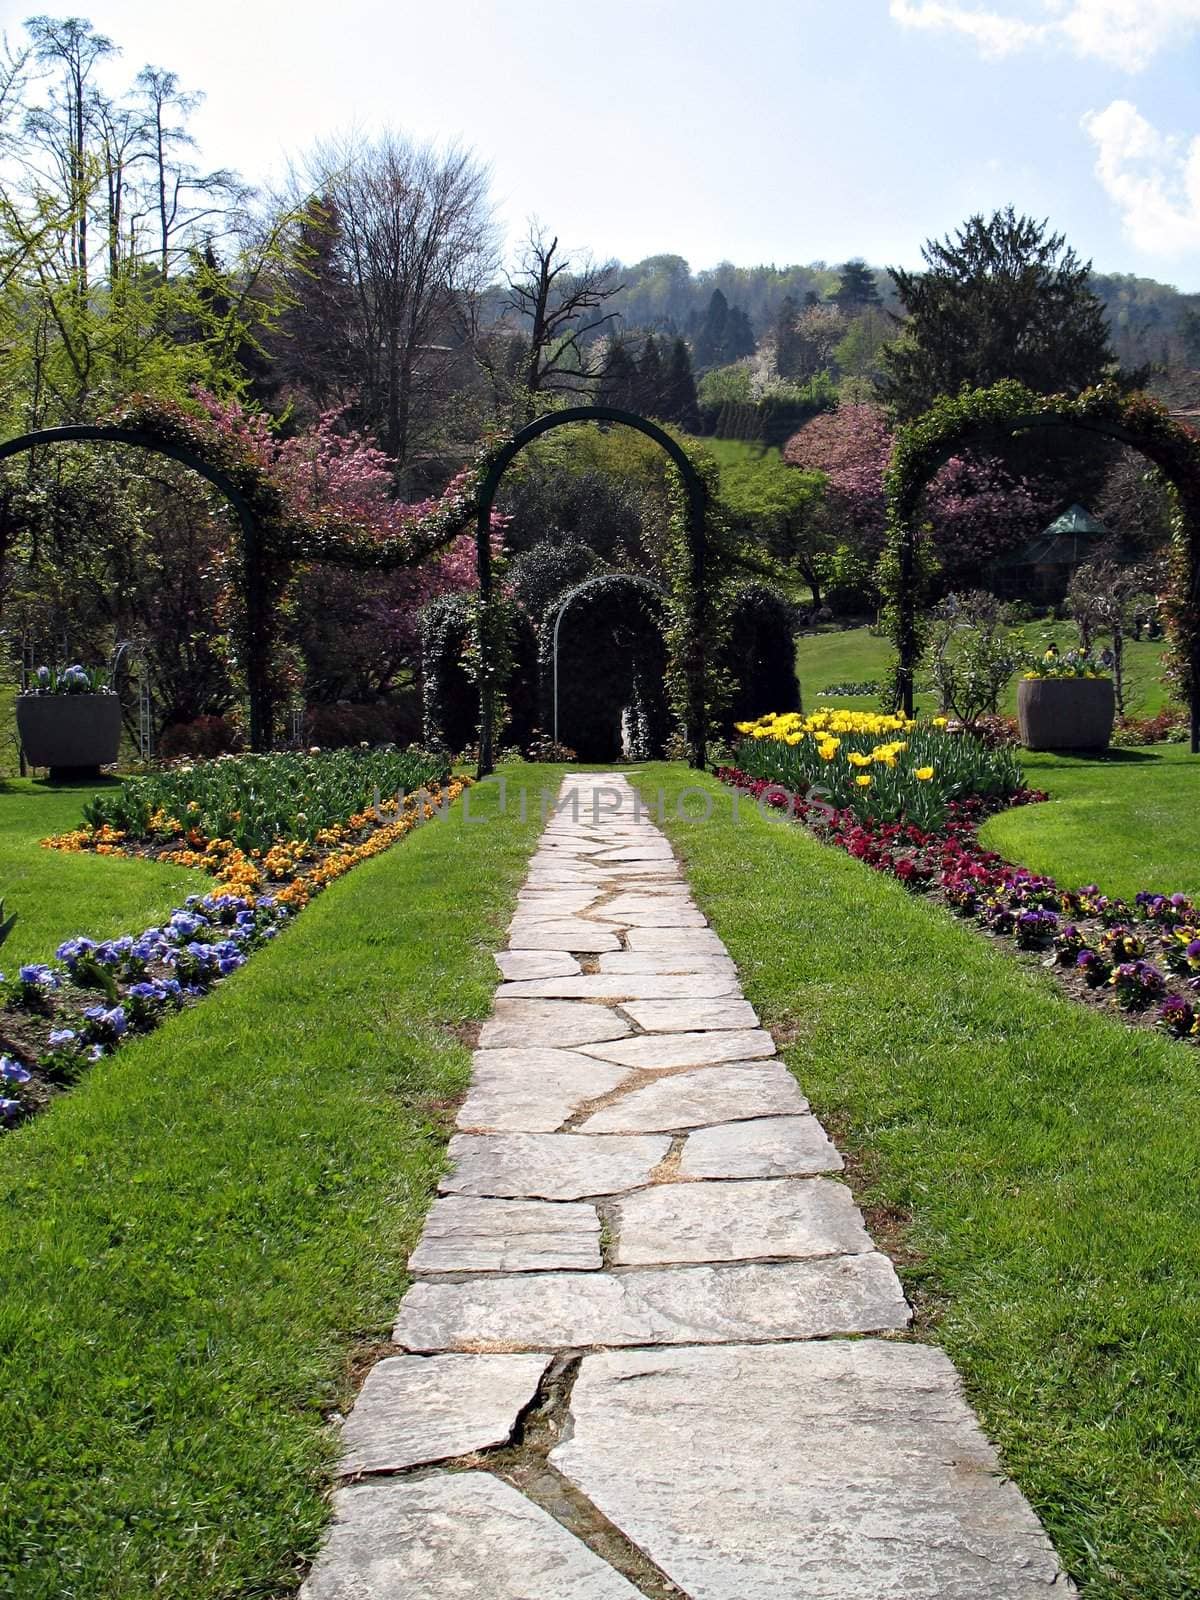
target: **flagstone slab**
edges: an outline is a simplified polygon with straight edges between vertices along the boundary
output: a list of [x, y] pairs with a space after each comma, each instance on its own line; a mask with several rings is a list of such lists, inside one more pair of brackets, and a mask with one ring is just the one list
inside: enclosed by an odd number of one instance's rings
[[613, 922], [630, 928], [698, 929], [707, 927], [707, 921], [699, 910], [680, 902], [676, 903], [664, 898], [663, 904], [644, 903], [633, 907], [625, 900], [617, 899], [596, 907], [593, 914], [600, 921]]
[[495, 954], [495, 960], [503, 977], [511, 981], [539, 980], [580, 974], [580, 963], [566, 951], [505, 951]]
[[757, 1029], [760, 1020], [750, 1003], [736, 995], [736, 980], [730, 995], [722, 997], [712, 988], [704, 999], [670, 997], [669, 993], [661, 996], [643, 996], [626, 1003], [621, 1009], [645, 1032], [715, 1031]]
[[453, 1195], [437, 1198], [429, 1212], [419, 1244], [408, 1260], [409, 1271], [420, 1274], [594, 1270], [601, 1268], [600, 1223], [594, 1206], [584, 1204], [486, 1198]]
[[622, 1198], [615, 1205], [617, 1240], [612, 1260], [616, 1266], [818, 1257], [869, 1252], [873, 1247], [850, 1191], [843, 1184], [820, 1178], [661, 1184]]
[[707, 927], [690, 930], [677, 930], [646, 927], [635, 927], [630, 930], [626, 942], [630, 951], [664, 952], [670, 954], [692, 954], [705, 953], [720, 956], [727, 956], [726, 948], [715, 931]]
[[448, 1153], [454, 1168], [439, 1181], [440, 1193], [556, 1200], [575, 1200], [616, 1193], [646, 1184], [671, 1147], [669, 1138], [658, 1136], [621, 1138], [591, 1137], [578, 1133], [510, 1133], [493, 1135], [456, 1134], [450, 1140]]
[[671, 861], [675, 859], [669, 845], [664, 842], [660, 844], [650, 843], [628, 845], [614, 849], [609, 845], [602, 848], [596, 856], [597, 861], [623, 863], [639, 861]]
[[619, 1100], [593, 1113], [580, 1125], [580, 1132], [595, 1134], [639, 1133], [697, 1128], [707, 1124], [725, 1124], [737, 1119], [793, 1116], [809, 1109], [794, 1079], [781, 1062], [765, 1064], [752, 1062], [703, 1068], [670, 1074], [624, 1094]]
[[621, 950], [602, 954], [597, 957], [599, 974], [675, 974], [704, 973], [722, 977], [737, 977], [737, 968], [730, 957], [701, 951], [689, 954], [681, 951], [673, 953], [632, 950]]
[[360, 1483], [341, 1488], [334, 1496], [335, 1519], [317, 1565], [301, 1591], [302, 1600], [641, 1600], [638, 1590], [547, 1513], [503, 1480], [482, 1471]]
[[653, 1344], [701, 1344], [814, 1338], [906, 1328], [910, 1315], [893, 1268], [886, 1258], [876, 1252], [810, 1261], [624, 1269], [617, 1272], [516, 1275], [443, 1282], [420, 1280], [405, 1295], [394, 1331], [395, 1342], [410, 1350], [554, 1349]]
[[564, 950], [576, 953], [594, 953], [620, 949], [619, 939], [612, 929], [595, 922], [572, 918], [545, 919], [528, 917], [523, 914], [514, 919], [509, 930], [510, 950]]
[[[681, 1004], [684, 1009], [700, 1010], [718, 1004], [714, 997], [739, 995], [739, 985], [735, 974], [718, 976], [714, 973], [662, 974], [604, 973], [514, 981], [500, 985], [496, 992], [496, 999], [529, 997], [661, 1001]], [[758, 1019], [745, 1002], [735, 999], [734, 1004], [746, 1007], [741, 1021], [727, 1026], [755, 1026]], [[697, 1021], [683, 1026], [712, 1027], [718, 1024]]]
[[866, 1340], [750, 1347], [617, 1351], [585, 1356], [571, 1399], [572, 1426], [549, 1460], [694, 1600], [984, 1600], [1048, 1600], [1073, 1593], [1028, 1503], [1001, 1470], [964, 1397], [952, 1365], [940, 1350], [911, 1344]]
[[809, 1114], [762, 1117], [698, 1128], [689, 1133], [680, 1160], [680, 1177], [702, 1179], [741, 1179], [796, 1176], [842, 1170], [843, 1160], [815, 1116]]
[[581, 1045], [585, 1052], [603, 1059], [644, 1070], [657, 1070], [741, 1061], [774, 1055], [775, 1045], [770, 1035], [761, 1029], [733, 1029], [716, 1032], [681, 1032], [659, 1035], [644, 1035], [613, 1041], [598, 1040]]
[[480, 1029], [479, 1044], [481, 1049], [540, 1046], [569, 1048], [575, 1045], [613, 1041], [631, 1033], [629, 1022], [610, 1007], [542, 999], [512, 999], [494, 1001], [493, 1012]]
[[583, 1105], [613, 1091], [630, 1076], [630, 1070], [567, 1049], [514, 1047], [479, 1050], [475, 1052], [471, 1085], [457, 1117], [457, 1125], [462, 1131], [489, 1132], [513, 1131], [554, 1132]]
[[461, 1354], [428, 1357], [400, 1356], [387, 1358], [372, 1367], [342, 1428], [343, 1457], [339, 1469], [343, 1476], [374, 1472], [392, 1472], [423, 1463], [437, 1462], [508, 1442], [520, 1412], [531, 1402], [548, 1363], [544, 1356], [513, 1354], [477, 1355]]
[[517, 898], [517, 914], [538, 917], [577, 915], [602, 898], [603, 890], [597, 885], [571, 889], [544, 889], [532, 888], [520, 891]]

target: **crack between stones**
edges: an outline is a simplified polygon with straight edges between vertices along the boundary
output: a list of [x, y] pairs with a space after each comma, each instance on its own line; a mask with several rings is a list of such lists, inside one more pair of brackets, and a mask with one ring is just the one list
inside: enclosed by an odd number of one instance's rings
[[448, 1468], [484, 1470], [502, 1479], [538, 1506], [649, 1600], [689, 1600], [688, 1596], [581, 1491], [548, 1460], [552, 1448], [571, 1436], [570, 1398], [583, 1361], [580, 1353], [559, 1354], [548, 1366], [530, 1403], [518, 1414], [509, 1442], [461, 1461], [443, 1464]]
[[[873, 1243], [864, 1250], [839, 1249], [804, 1255], [784, 1254], [766, 1254], [695, 1259], [634, 1262], [618, 1262], [612, 1259], [618, 1245], [620, 1232], [616, 1206], [603, 1208], [596, 1206], [601, 1215], [600, 1251], [601, 1261], [600, 1267], [552, 1267], [507, 1271], [503, 1269], [430, 1273], [418, 1271], [412, 1274], [414, 1281], [431, 1284], [468, 1283], [482, 1281], [537, 1279], [548, 1273], [559, 1275], [573, 1274], [582, 1279], [591, 1278], [602, 1272], [619, 1279], [654, 1272], [674, 1272], [700, 1268], [725, 1268], [755, 1265], [769, 1266], [807, 1264], [885, 1254]], [[399, 1353], [397, 1347], [390, 1353]]]

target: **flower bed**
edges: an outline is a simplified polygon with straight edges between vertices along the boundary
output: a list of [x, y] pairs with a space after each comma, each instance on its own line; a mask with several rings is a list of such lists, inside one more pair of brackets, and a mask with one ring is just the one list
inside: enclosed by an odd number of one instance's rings
[[436, 785], [447, 774], [444, 755], [384, 750], [345, 749], [337, 751], [234, 756], [182, 764], [165, 772], [128, 779], [119, 790], [97, 795], [84, 809], [84, 820], [93, 827], [120, 831], [126, 839], [142, 843], [184, 838], [193, 845], [200, 839], [229, 839], [238, 849], [264, 851], [280, 840], [318, 841], [321, 834], [378, 804], [382, 796], [396, 796]]
[[949, 802], [944, 822], [936, 831], [839, 810], [735, 767], [722, 767], [716, 776], [776, 810], [788, 812], [823, 840], [842, 849], [874, 869], [891, 874], [912, 891], [926, 893], [989, 934], [1038, 955], [1075, 997], [1115, 1008], [1129, 1021], [1154, 1025], [1172, 1037], [1200, 1043], [1200, 906], [1186, 896], [1139, 893], [1132, 903], [1102, 895], [1095, 885], [1064, 891], [1053, 878], [1034, 874], [979, 846], [976, 830], [988, 815], [1008, 805], [1022, 805], [1047, 799], [1043, 792], [1019, 788], [1006, 798], [975, 796]]
[[[319, 891], [357, 864], [382, 852], [451, 804], [470, 780], [458, 778], [383, 800], [317, 827], [340, 788], [343, 802], [360, 793], [363, 777], [420, 769], [409, 756], [407, 768], [356, 757], [359, 788], [348, 785], [344, 751], [324, 758], [333, 772], [321, 773], [314, 757], [257, 757], [200, 764], [156, 777], [130, 780], [117, 795], [100, 797], [86, 809], [99, 820], [42, 842], [48, 848], [150, 858], [204, 870], [217, 880], [212, 894], [192, 896], [159, 927], [101, 943], [79, 936], [60, 944], [53, 963], [27, 964], [0, 991], [0, 1127], [12, 1127], [129, 1036], [148, 1031], [237, 969]], [[238, 794], [246, 796], [249, 815], [259, 819], [290, 803], [292, 819], [308, 822], [309, 837], [276, 837], [264, 848], [243, 849], [226, 837], [207, 838], [200, 829], [203, 819], [235, 813]], [[295, 782], [309, 781], [288, 800], [281, 788], [281, 763], [290, 763]], [[193, 819], [187, 828], [162, 805], [164, 796]], [[140, 833], [117, 828], [106, 817], [127, 818]], [[230, 785], [237, 773], [250, 781], [240, 790]], [[306, 819], [298, 804], [312, 806], [317, 816]]]
[[1004, 801], [1020, 789], [1023, 775], [1010, 750], [989, 746], [967, 734], [949, 731], [945, 717], [923, 723], [900, 716], [822, 708], [806, 717], [796, 713], [764, 716], [753, 723], [736, 724], [745, 737], [734, 752], [738, 768], [753, 778], [781, 784], [793, 792], [825, 801], [827, 806], [852, 813], [859, 821], [908, 822], [928, 831], [945, 824], [950, 803], [971, 796]]
[[[48, 848], [113, 855], [138, 855], [211, 873], [223, 891], [246, 895], [271, 886], [281, 903], [296, 908], [354, 865], [397, 842], [409, 829], [457, 796], [466, 780], [441, 785], [444, 757], [386, 752], [336, 752], [299, 755], [229, 757], [181, 766], [165, 774], [130, 779], [114, 794], [99, 795], [84, 808], [85, 826], [43, 841]], [[389, 799], [379, 798], [395, 784], [399, 786]]]

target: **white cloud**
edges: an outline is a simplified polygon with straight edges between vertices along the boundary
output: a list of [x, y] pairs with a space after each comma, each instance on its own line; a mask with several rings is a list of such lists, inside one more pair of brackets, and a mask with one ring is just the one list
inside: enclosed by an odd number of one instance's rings
[[1179, 256], [1200, 250], [1200, 136], [1163, 135], [1126, 100], [1116, 100], [1102, 111], [1086, 113], [1081, 124], [1096, 146], [1096, 174], [1104, 189], [1119, 208], [1125, 232], [1135, 246], [1149, 254]]
[[1045, 25], [1002, 16], [994, 12], [969, 9], [957, 3], [946, 4], [938, 0], [891, 0], [889, 15], [903, 26], [929, 31], [949, 31], [961, 33], [974, 41], [986, 56], [999, 57], [1015, 52], [1040, 39], [1046, 33]]
[[1200, 0], [1041, 0], [1042, 20], [1032, 20], [957, 0], [890, 0], [890, 17], [902, 26], [924, 30], [957, 32], [973, 40], [984, 54], [995, 59], [1034, 45], [1064, 45], [1080, 57], [1099, 59], [1132, 72], [1141, 71], [1160, 51], [1178, 43], [1200, 27]]

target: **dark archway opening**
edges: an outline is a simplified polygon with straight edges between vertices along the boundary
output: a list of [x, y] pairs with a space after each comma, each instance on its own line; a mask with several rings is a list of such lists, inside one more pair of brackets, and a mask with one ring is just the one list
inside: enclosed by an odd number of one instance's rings
[[586, 762], [612, 762], [627, 757], [644, 760], [661, 755], [672, 721], [665, 688], [667, 649], [664, 635], [665, 601], [645, 579], [614, 573], [592, 580], [552, 607], [543, 626], [542, 691], [545, 725], [554, 728], [554, 634], [557, 619], [557, 737]]
[[[681, 643], [675, 663], [685, 685], [684, 722], [692, 766], [703, 768], [707, 738], [706, 660], [708, 624], [706, 519], [709, 495], [702, 476], [677, 440], [651, 420], [610, 406], [581, 406], [542, 416], [520, 431], [495, 455], [481, 487], [477, 510], [477, 545], [481, 607], [490, 605], [493, 593], [491, 562], [491, 513], [503, 476], [521, 450], [551, 429], [582, 422], [613, 423], [635, 429], [655, 441], [666, 452], [677, 472], [683, 499], [684, 559], [672, 571], [672, 603], [677, 611]], [[494, 769], [493, 734], [497, 686], [490, 675], [483, 675], [481, 694], [479, 775], [484, 776]], [[669, 659], [664, 645], [659, 685], [665, 681]], [[560, 693], [568, 675], [560, 661]]]
[[724, 723], [724, 735], [731, 739], [736, 722], [754, 720], [768, 711], [784, 713], [801, 709], [801, 695], [796, 673], [796, 610], [781, 594], [764, 584], [751, 582], [738, 588], [730, 609], [726, 641], [721, 655], [731, 681], [736, 685]]

